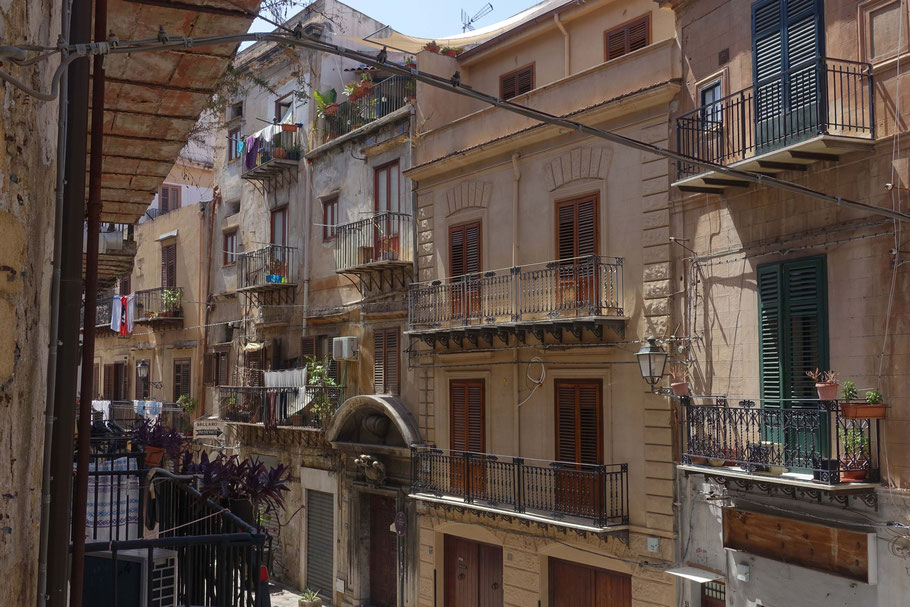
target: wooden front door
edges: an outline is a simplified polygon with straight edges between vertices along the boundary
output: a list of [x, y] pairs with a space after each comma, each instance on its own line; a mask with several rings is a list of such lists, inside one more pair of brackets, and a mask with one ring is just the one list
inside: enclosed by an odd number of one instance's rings
[[446, 534], [444, 542], [445, 576], [445, 607], [503, 607], [502, 575], [502, 547], [476, 542]]
[[549, 558], [549, 607], [631, 607], [631, 578], [627, 575], [558, 559]]
[[[600, 380], [557, 380], [555, 385], [556, 395], [556, 459], [562, 463], [595, 465], [603, 463], [602, 434], [602, 386]], [[603, 479], [597, 474], [592, 466], [563, 465], [555, 470], [556, 505], [565, 514], [586, 517], [596, 517], [603, 508]]]
[[599, 265], [593, 261], [592, 256], [598, 255], [598, 198], [596, 193], [579, 198], [557, 202], [557, 249], [559, 260], [559, 278], [557, 288], [556, 310], [579, 313], [584, 313], [598, 306], [599, 294], [597, 275], [599, 271]]
[[395, 498], [372, 494], [370, 498], [370, 549], [369, 564], [371, 605], [378, 607], [394, 607], [397, 603], [397, 535], [392, 529], [396, 515]]
[[[450, 443], [453, 457], [450, 466], [450, 480], [452, 494], [459, 495], [483, 496], [485, 487], [485, 481], [482, 457], [485, 447], [485, 420], [484, 379], [459, 379], [450, 381]], [[462, 452], [471, 452], [471, 459], [461, 456]]]
[[458, 283], [452, 286], [450, 302], [450, 315], [455, 320], [476, 318], [480, 313], [480, 299], [481, 295], [479, 282], [481, 265], [481, 223], [479, 221], [450, 227], [449, 232], [450, 272], [453, 282]]

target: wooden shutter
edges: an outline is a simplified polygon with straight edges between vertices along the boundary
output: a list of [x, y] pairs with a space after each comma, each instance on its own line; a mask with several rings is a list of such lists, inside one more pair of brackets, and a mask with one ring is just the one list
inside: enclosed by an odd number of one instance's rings
[[316, 357], [316, 337], [302, 337], [301, 356], [304, 358]]
[[451, 449], [457, 451], [470, 451], [480, 453], [485, 452], [485, 420], [484, 379], [472, 379], [468, 380], [450, 380], [450, 441]]
[[602, 464], [602, 420], [601, 383], [596, 380], [557, 380], [556, 385], [556, 442], [557, 448], [556, 459], [562, 461], [589, 464]]
[[533, 90], [534, 86], [534, 64], [531, 64], [500, 76], [500, 98], [506, 100]]
[[591, 195], [583, 198], [565, 201], [557, 202], [557, 251], [560, 259], [564, 259], [597, 254], [598, 250], [598, 219], [597, 196]]
[[759, 298], [761, 395], [764, 406], [788, 406], [788, 401], [779, 399], [812, 399], [816, 397], [813, 381], [806, 376], [806, 372], [818, 368], [824, 370], [828, 365], [828, 342], [826, 269], [824, 257], [813, 257], [777, 264], [760, 266], [757, 273]]
[[450, 227], [450, 276], [460, 276], [466, 274], [475, 274], [481, 271], [481, 252], [480, 248], [481, 228], [480, 221]]
[[161, 286], [165, 288], [172, 288], [176, 287], [176, 243], [167, 245], [163, 245], [161, 249]]
[[113, 400], [115, 382], [114, 381], [114, 364], [105, 364], [103, 367], [103, 382], [104, 380], [103, 397], [106, 400]]
[[380, 394], [384, 392], [385, 384], [384, 364], [385, 356], [385, 340], [384, 333], [379, 329], [374, 330], [374, 392]]
[[604, 33], [605, 60], [611, 60], [649, 45], [651, 32], [650, 13]]
[[500, 99], [506, 100], [516, 96], [516, 75], [512, 73], [500, 77]]
[[215, 380], [215, 376], [216, 354], [212, 353], [206, 353], [204, 356], [204, 361], [203, 380], [205, 385], [213, 385]]
[[97, 399], [101, 392], [100, 379], [100, 366], [98, 363], [94, 363], [93, 368], [93, 384], [91, 392], [91, 399]]
[[217, 372], [217, 385], [229, 385], [229, 352], [220, 352], [216, 354]]
[[174, 360], [174, 403], [178, 400], [181, 395], [189, 395], [191, 391], [191, 362], [187, 359]]
[[387, 328], [374, 330], [374, 389], [377, 394], [397, 394], [399, 390], [399, 333], [398, 328]]
[[113, 380], [114, 384], [113, 393], [113, 400], [126, 400], [128, 393], [128, 377], [126, 371], [126, 363], [114, 363], [113, 368], [114, 373]]
[[252, 352], [247, 352], [245, 357], [246, 361], [246, 365], [249, 371], [249, 385], [256, 387], [263, 385], [263, 350], [260, 350]]

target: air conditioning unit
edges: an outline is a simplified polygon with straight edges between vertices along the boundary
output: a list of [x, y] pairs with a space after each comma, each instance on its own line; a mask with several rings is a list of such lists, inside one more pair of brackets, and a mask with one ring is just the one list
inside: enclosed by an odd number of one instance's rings
[[358, 355], [357, 342], [357, 338], [348, 336], [349, 337], [337, 337], [333, 339], [333, 346], [332, 351], [334, 360], [356, 360]]
[[[117, 552], [116, 576], [116, 587], [114, 582], [111, 564], [112, 553], [107, 551], [85, 554], [83, 604], [95, 607], [111, 607], [115, 605], [114, 588], [116, 588], [116, 607], [174, 607], [176, 603], [176, 570], [177, 552], [172, 550], [154, 548], [153, 553], [152, 579], [148, 580], [148, 550], [144, 549], [121, 550]], [[151, 593], [151, 603], [147, 600]]]

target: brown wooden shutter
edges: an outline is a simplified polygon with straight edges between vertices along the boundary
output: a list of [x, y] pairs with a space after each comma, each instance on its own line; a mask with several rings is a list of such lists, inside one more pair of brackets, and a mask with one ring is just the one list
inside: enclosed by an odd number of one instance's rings
[[94, 363], [93, 368], [93, 384], [91, 394], [91, 398], [97, 399], [101, 392], [100, 379], [100, 367], [98, 363]]
[[215, 358], [217, 356], [213, 353], [206, 353], [204, 356], [204, 361], [203, 380], [205, 385], [213, 385], [215, 376]]
[[457, 451], [471, 451], [481, 453], [485, 451], [484, 428], [484, 381], [480, 379], [472, 380], [450, 380], [450, 422], [451, 449]]
[[650, 13], [634, 20], [612, 30], [605, 32], [605, 59], [610, 60], [647, 46], [650, 42]]
[[500, 76], [500, 97], [504, 100], [529, 92], [534, 88], [534, 65], [531, 64]]
[[516, 83], [516, 94], [519, 95], [529, 92], [533, 89], [533, 66], [528, 67], [523, 69], [516, 73], [515, 77]]
[[450, 227], [450, 276], [460, 276], [466, 274], [475, 274], [480, 272], [481, 266], [481, 252], [480, 248], [481, 228], [480, 222]]
[[128, 377], [126, 371], [126, 363], [114, 363], [114, 381], [113, 400], [126, 400], [128, 393]]
[[104, 380], [103, 397], [106, 400], [111, 400], [113, 399], [115, 383], [114, 378], [114, 364], [105, 364], [103, 368], [103, 382]]
[[595, 195], [587, 197], [558, 203], [557, 212], [557, 250], [560, 259], [564, 259], [597, 254], [598, 250], [598, 226], [597, 199]]
[[376, 329], [374, 332], [374, 392], [379, 394], [383, 393], [385, 385], [384, 365], [385, 357], [385, 337], [382, 330]]
[[191, 390], [191, 362], [187, 359], [174, 360], [174, 401], [176, 402], [182, 394], [190, 395]]
[[602, 462], [601, 433], [602, 416], [601, 395], [601, 387], [599, 382], [586, 380], [564, 380], [556, 382], [556, 442], [557, 448], [556, 459], [560, 461], [590, 464], [598, 464]]
[[628, 27], [628, 52], [630, 52], [643, 48], [649, 44], [649, 17], [644, 17], [632, 23]]
[[398, 394], [399, 390], [399, 378], [398, 359], [399, 355], [398, 336], [398, 328], [385, 329], [385, 345], [384, 350], [385, 360], [384, 365], [385, 393]]
[[160, 200], [159, 209], [162, 213], [166, 213], [170, 210], [169, 205], [170, 194], [170, 190], [167, 186], [162, 186], [160, 192]]
[[302, 358], [316, 357], [316, 337], [305, 337], [302, 339], [301, 354]]
[[161, 253], [161, 286], [165, 288], [172, 288], [176, 287], [176, 243], [162, 246]]
[[263, 385], [263, 361], [263, 350], [246, 353], [246, 365], [249, 370], [249, 385], [256, 387]]
[[512, 73], [500, 77], [500, 99], [506, 100], [516, 96], [516, 74]]
[[229, 385], [229, 352], [219, 352], [216, 359], [217, 365], [217, 385]]

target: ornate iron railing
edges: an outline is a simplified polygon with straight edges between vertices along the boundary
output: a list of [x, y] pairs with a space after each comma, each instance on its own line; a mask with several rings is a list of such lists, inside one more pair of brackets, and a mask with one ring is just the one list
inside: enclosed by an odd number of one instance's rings
[[313, 410], [315, 404], [317, 410], [336, 410], [344, 400], [344, 388], [339, 386], [321, 386], [312, 385], [304, 387], [264, 387], [242, 386], [218, 386], [218, 398], [220, 418], [227, 421], [262, 424], [280, 426], [318, 428], [322, 427], [318, 414]]
[[799, 400], [770, 401], [763, 406], [752, 400], [743, 400], [731, 407], [725, 398], [717, 398], [710, 404], [696, 404], [691, 397], [682, 398], [684, 417], [682, 428], [682, 463], [715, 466], [737, 466], [750, 473], [761, 472], [777, 473], [792, 472], [812, 474], [813, 479], [828, 484], [836, 484], [848, 480], [879, 480], [879, 430], [877, 420], [846, 418], [837, 401]]
[[184, 290], [180, 287], [159, 287], [135, 292], [135, 303], [136, 307], [135, 318], [137, 322], [163, 319], [183, 319], [182, 301]]
[[509, 269], [461, 276], [435, 281], [412, 284], [409, 296], [409, 329], [416, 329], [498, 324], [504, 322], [523, 322], [571, 317], [606, 316], [619, 317], [623, 315], [622, 296], [622, 258], [588, 256], [578, 258], [521, 266]]
[[325, 114], [319, 121], [322, 135], [322, 142], [325, 143], [355, 130], [406, 106], [416, 95], [416, 81], [412, 78], [401, 76], [393, 76], [374, 84], [366, 95], [358, 99], [330, 105]]
[[[818, 58], [686, 113], [677, 118], [677, 150], [685, 155], [716, 164], [727, 165], [786, 146], [820, 134], [866, 139], [874, 138], [873, 78], [870, 64], [831, 58]], [[681, 160], [678, 164], [678, 179], [700, 173], [705, 169]]]
[[414, 255], [412, 218], [410, 214], [394, 212], [382, 212], [365, 219], [338, 226], [335, 231], [335, 270], [341, 272], [373, 265], [383, 265], [389, 262], [413, 263]]
[[304, 130], [290, 124], [288, 128], [294, 130], [285, 130], [279, 124], [265, 131], [278, 131], [268, 135], [263, 131], [257, 136], [243, 138], [243, 173], [245, 174], [274, 160], [299, 161], [304, 149]]
[[411, 447], [412, 492], [460, 498], [467, 504], [474, 504], [521, 513], [529, 513], [560, 520], [577, 519], [591, 522], [596, 527], [628, 524], [628, 464], [594, 465], [582, 464], [421, 447]]
[[238, 255], [240, 266], [240, 289], [252, 289], [296, 284], [297, 270], [297, 248], [281, 245], [271, 244], [264, 247]]

